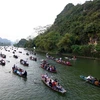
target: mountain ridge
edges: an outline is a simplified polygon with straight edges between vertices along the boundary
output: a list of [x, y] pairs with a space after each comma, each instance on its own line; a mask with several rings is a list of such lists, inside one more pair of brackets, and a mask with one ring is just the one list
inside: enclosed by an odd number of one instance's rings
[[5, 38], [1, 38], [0, 36], [0, 46], [7, 45], [11, 45], [12, 42], [9, 40]]

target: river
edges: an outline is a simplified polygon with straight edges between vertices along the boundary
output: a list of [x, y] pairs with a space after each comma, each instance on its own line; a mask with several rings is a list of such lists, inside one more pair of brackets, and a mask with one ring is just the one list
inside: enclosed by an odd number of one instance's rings
[[[100, 79], [100, 61], [87, 59], [77, 58], [77, 60], [73, 61], [71, 61], [72, 66], [71, 67], [63, 65], [57, 63], [52, 60], [46, 60], [51, 64], [56, 66], [57, 72], [56, 74], [48, 72], [40, 68], [41, 59], [46, 59], [45, 54], [41, 53], [37, 53], [36, 56], [31, 54], [28, 57], [25, 53], [29, 51], [22, 49], [24, 48], [20, 48], [16, 51], [16, 55], [18, 55], [18, 59], [13, 58], [13, 50], [9, 47], [7, 48], [11, 51], [5, 51], [4, 49], [0, 50], [0, 52], [4, 53], [7, 57], [5, 58], [6, 64], [5, 66], [1, 66], [0, 64], [0, 100], [100, 100], [100, 88], [85, 82], [78, 76], [82, 75], [86, 76], [91, 75]], [[57, 78], [59, 81], [59, 82], [67, 91], [64, 95], [56, 92], [48, 88], [41, 80], [41, 75], [43, 74], [46, 73], [53, 78]], [[26, 70], [28, 75], [27, 78], [28, 79], [25, 79], [16, 75], [12, 73], [12, 66], [15, 64], [19, 67]], [[20, 59], [26, 59], [29, 63], [29, 67], [26, 67], [20, 64]], [[37, 61], [32, 61], [28, 58], [31, 56], [33, 56], [37, 57]], [[19, 51], [22, 51], [22, 53], [19, 53]], [[1, 56], [0, 59], [2, 59]]]

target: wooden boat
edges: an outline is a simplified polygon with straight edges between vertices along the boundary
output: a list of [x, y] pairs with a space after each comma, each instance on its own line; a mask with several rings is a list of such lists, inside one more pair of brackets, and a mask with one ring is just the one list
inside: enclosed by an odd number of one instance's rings
[[25, 66], [29, 66], [29, 63], [26, 61], [22, 59], [20, 59], [20, 63]]
[[14, 65], [12, 68], [13, 73], [21, 77], [22, 77], [26, 78], [27, 76], [27, 72], [24, 70]]
[[30, 60], [37, 61], [37, 58], [30, 56]]
[[6, 63], [5, 60], [1, 59], [3, 60], [0, 60], [0, 65], [5, 66]]
[[100, 87], [100, 80], [97, 80], [99, 79], [92, 77], [94, 76], [86, 76], [88, 77], [81, 75], [80, 76], [81, 79], [86, 81], [86, 82], [96, 86]]
[[26, 54], [27, 55], [29, 55], [28, 51]]
[[13, 57], [17, 59], [19, 57], [17, 55], [13, 55]]
[[62, 60], [62, 58], [59, 59], [51, 56], [47, 54], [46, 53], [46, 58], [53, 60], [58, 63], [61, 64], [69, 66], [73, 66], [72, 65], [69, 61], [67, 61]]
[[2, 58], [6, 58], [6, 55], [1, 53], [0, 55]]
[[22, 51], [19, 51], [19, 53], [22, 53]]
[[69, 61], [65, 61], [61, 60], [63, 61], [57, 60], [56, 61], [57, 63], [69, 66], [73, 66], [72, 65]]
[[45, 70], [53, 73], [57, 73], [55, 66], [50, 66], [47, 64], [48, 65], [45, 64], [44, 66], [43, 62], [40, 66], [41, 66], [41, 68]]
[[[49, 76], [43, 75], [42, 74], [42, 79], [43, 83], [51, 89], [55, 91], [63, 94], [66, 93], [66, 90], [60, 85], [53, 86], [53, 82], [55, 82], [55, 80], [54, 80], [50, 78], [47, 77]], [[50, 81], [52, 81], [52, 86], [50, 85]], [[58, 81], [56, 81], [56, 82], [57, 82]]]

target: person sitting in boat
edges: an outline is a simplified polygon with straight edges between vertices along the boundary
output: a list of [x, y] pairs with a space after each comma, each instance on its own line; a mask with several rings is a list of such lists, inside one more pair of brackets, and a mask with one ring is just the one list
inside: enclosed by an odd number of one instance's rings
[[62, 60], [62, 58], [59, 58], [60, 63]]
[[62, 87], [58, 82], [58, 85], [56, 86], [59, 91], [62, 91]]
[[97, 86], [99, 86], [99, 81], [97, 80], [93, 83]]
[[23, 74], [21, 72], [17, 70], [16, 74], [17, 73], [19, 75]]
[[25, 63], [22, 59], [21, 63], [22, 61], [22, 64], [26, 64]]
[[52, 71], [52, 66], [50, 66], [49, 70]]
[[47, 77], [45, 77], [45, 81], [47, 84]]
[[15, 63], [14, 66], [12, 68], [13, 72], [15, 68]]
[[93, 85], [95, 81], [95, 78], [90, 75], [86, 78], [88, 80], [86, 81], [91, 81]]
[[54, 80], [52, 83], [53, 90], [54, 89], [58, 88], [57, 87], [57, 81]]
[[47, 73], [42, 77], [46, 78], [44, 77], [48, 78], [48, 74]]
[[52, 86], [52, 82], [50, 78], [49, 85], [51, 88]]
[[65, 63], [68, 65], [70, 65], [70, 62], [68, 61]]
[[15, 69], [15, 63], [14, 66], [11, 68]]
[[90, 74], [87, 78], [87, 80], [91, 80], [95, 78], [94, 77], [93, 78]]
[[16, 65], [14, 63], [14, 66], [12, 68], [15, 73], [16, 73], [18, 69]]
[[20, 71], [22, 75], [23, 73], [24, 75], [25, 71], [21, 69]]
[[26, 61], [26, 64], [28, 64], [28, 61]]

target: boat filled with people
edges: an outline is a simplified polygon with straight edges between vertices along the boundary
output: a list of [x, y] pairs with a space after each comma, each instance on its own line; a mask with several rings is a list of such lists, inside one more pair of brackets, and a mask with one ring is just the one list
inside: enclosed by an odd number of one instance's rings
[[5, 66], [6, 63], [5, 60], [1, 59], [0, 61], [0, 65]]
[[30, 56], [30, 60], [37, 61], [37, 58], [35, 57]]
[[14, 73], [22, 77], [26, 78], [27, 76], [27, 71], [20, 68], [15, 65], [12, 67], [13, 74]]
[[1, 53], [0, 55], [2, 58], [6, 58], [6, 55]]
[[49, 75], [45, 74], [41, 76], [42, 78], [43, 83], [51, 89], [55, 91], [63, 94], [67, 92], [66, 91], [59, 83], [57, 79], [54, 80], [47, 76]]
[[42, 68], [48, 71], [53, 73], [57, 73], [56, 67], [55, 66], [48, 63], [46, 62], [48, 61], [43, 60], [45, 61], [42, 61], [41, 65], [40, 63], [41, 68]]
[[69, 66], [73, 66], [72, 65], [69, 61], [66, 61], [58, 59], [56, 61], [57, 63]]
[[72, 65], [70, 62], [70, 61], [63, 60], [60, 56], [60, 58], [56, 58], [52, 56], [48, 55], [48, 52], [46, 55], [47, 58], [53, 60], [58, 63], [61, 64], [69, 66], [73, 66]]
[[29, 63], [26, 61], [22, 59], [20, 59], [20, 63], [25, 66], [29, 66]]
[[87, 76], [80, 75], [80, 77], [83, 81], [84, 80], [89, 83], [96, 86], [100, 87], [100, 80], [99, 80], [96, 78], [90, 75], [86, 77]]
[[17, 55], [13, 55], [13, 57], [17, 59], [19, 57]]

